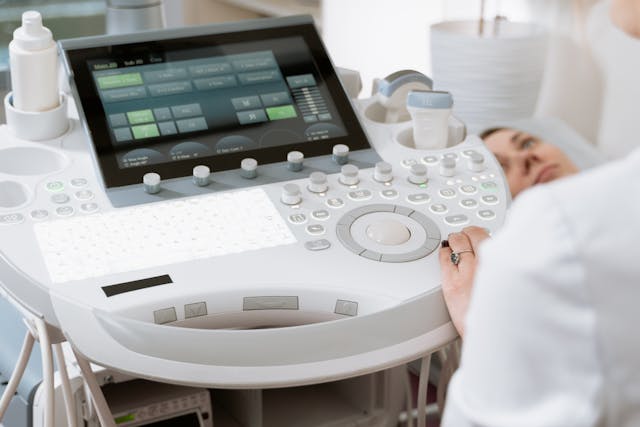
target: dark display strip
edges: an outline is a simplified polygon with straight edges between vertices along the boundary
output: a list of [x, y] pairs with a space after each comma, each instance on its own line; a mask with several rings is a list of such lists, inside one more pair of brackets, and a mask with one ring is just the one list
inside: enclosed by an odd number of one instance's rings
[[109, 297], [124, 293], [147, 288], [167, 284], [174, 283], [169, 275], [163, 275], [154, 277], [116, 284], [102, 287], [103, 292]]

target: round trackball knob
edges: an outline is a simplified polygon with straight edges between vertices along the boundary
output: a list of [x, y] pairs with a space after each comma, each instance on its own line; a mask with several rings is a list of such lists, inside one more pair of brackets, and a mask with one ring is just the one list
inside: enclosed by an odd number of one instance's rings
[[451, 177], [455, 175], [456, 163], [455, 159], [454, 159], [446, 157], [441, 160], [440, 165], [440, 175], [444, 177]]
[[356, 165], [348, 164], [343, 166], [342, 165], [339, 181], [341, 184], [349, 186], [353, 185], [357, 185], [359, 182], [359, 169]]
[[143, 179], [143, 184], [145, 192], [149, 194], [154, 194], [158, 193], [161, 189], [161, 178], [159, 174], [151, 172], [144, 174]]
[[284, 185], [282, 191], [281, 198], [281, 202], [287, 205], [295, 205], [300, 203], [302, 201], [300, 187], [296, 184], [289, 183]]
[[309, 177], [310, 182], [307, 188], [310, 192], [317, 193], [323, 193], [327, 191], [328, 187], [327, 182], [327, 178], [326, 174], [322, 172], [317, 171], [311, 173]]
[[383, 183], [389, 182], [393, 180], [392, 167], [391, 163], [386, 162], [382, 161], [375, 164], [374, 173], [374, 180]]
[[410, 169], [410, 174], [408, 178], [411, 183], [418, 185], [423, 184], [427, 182], [427, 167], [422, 164], [413, 164]]
[[204, 165], [200, 165], [193, 168], [193, 182], [198, 186], [203, 187], [208, 185], [210, 181], [210, 168]]

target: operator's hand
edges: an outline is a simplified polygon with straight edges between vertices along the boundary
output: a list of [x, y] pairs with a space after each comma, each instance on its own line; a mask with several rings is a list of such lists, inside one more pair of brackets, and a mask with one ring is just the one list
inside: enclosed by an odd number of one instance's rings
[[[464, 338], [464, 332], [465, 320], [470, 300], [477, 263], [476, 253], [482, 241], [489, 237], [487, 231], [483, 228], [472, 226], [464, 228], [460, 233], [453, 233], [448, 236], [448, 244], [444, 240], [439, 255], [441, 270], [443, 295], [453, 322], [460, 336]], [[452, 257], [453, 252], [457, 254], [457, 265], [453, 262], [456, 257]]]

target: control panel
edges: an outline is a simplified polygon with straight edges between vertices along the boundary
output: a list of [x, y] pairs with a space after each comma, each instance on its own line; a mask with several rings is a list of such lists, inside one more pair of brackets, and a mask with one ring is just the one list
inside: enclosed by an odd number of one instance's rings
[[348, 101], [309, 17], [295, 17], [208, 27], [171, 30], [123, 37], [117, 36], [61, 42], [74, 91], [68, 132], [57, 139], [38, 143], [17, 139], [6, 126], [0, 127], [0, 273], [1, 285], [16, 299], [62, 330], [77, 350], [93, 361], [144, 377], [191, 385], [230, 387], [272, 387], [333, 380], [389, 367], [417, 358], [456, 338], [441, 295], [437, 251], [442, 238], [471, 224], [495, 231], [502, 224], [510, 199], [499, 164], [478, 137], [470, 136], [461, 144], [438, 150], [423, 150], [406, 143], [411, 122], [381, 123], [368, 113], [375, 100]]

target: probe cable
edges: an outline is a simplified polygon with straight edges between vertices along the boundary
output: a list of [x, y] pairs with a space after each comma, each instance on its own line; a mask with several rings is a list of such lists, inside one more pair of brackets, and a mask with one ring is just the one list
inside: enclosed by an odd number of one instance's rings
[[0, 401], [0, 422], [1, 422], [15, 393], [24, 373], [34, 345], [35, 339], [30, 330], [27, 329], [17, 364]]

